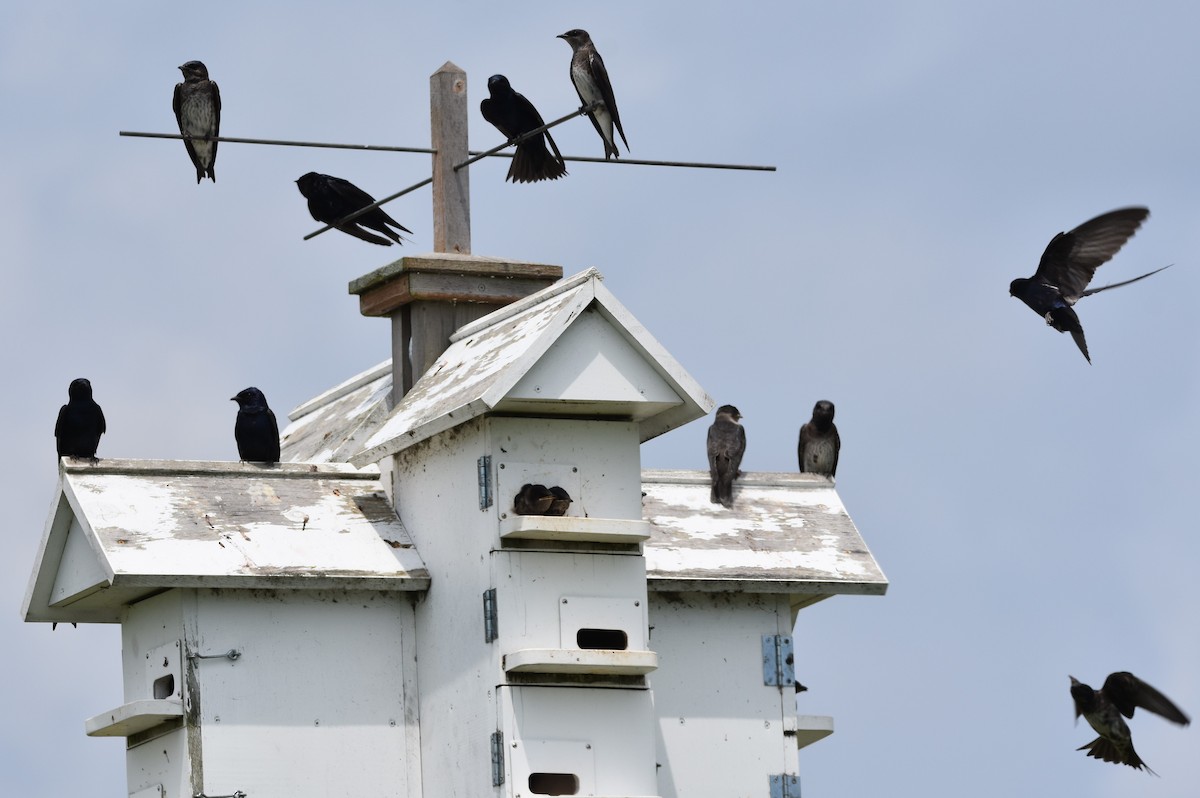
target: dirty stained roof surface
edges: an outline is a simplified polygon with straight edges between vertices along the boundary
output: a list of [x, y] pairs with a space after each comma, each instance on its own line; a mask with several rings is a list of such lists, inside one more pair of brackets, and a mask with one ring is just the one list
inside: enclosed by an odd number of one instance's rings
[[300, 462], [313, 463], [344, 462], [361, 449], [366, 440], [385, 420], [390, 407], [392, 380], [391, 360], [389, 359], [296, 408], [288, 414], [290, 422], [281, 435], [281, 459], [285, 462]]
[[358, 472], [350, 466], [117, 460], [83, 461], [63, 460], [59, 496], [46, 529], [25, 608], [37, 620], [72, 620], [53, 616], [50, 607], [80, 613], [80, 620], [94, 620], [86, 610], [96, 610], [107, 619], [112, 609], [168, 587], [315, 588], [418, 590], [428, 586], [429, 576], [406, 531], [382, 491], [377, 471]]
[[601, 283], [602, 276], [594, 269], [588, 269], [464, 326], [451, 337], [451, 345], [407, 393], [384, 424], [371, 435], [363, 451], [348, 458], [352, 464], [368, 465], [496, 408], [519, 380], [530, 370], [564, 332], [586, 309], [596, 306], [623, 336], [680, 395], [678, 406], [639, 421], [643, 441], [705, 414], [712, 403], [705, 393]]
[[730, 591], [808, 594], [884, 594], [888, 582], [827, 477], [807, 474], [746, 473], [735, 483], [733, 508], [711, 503], [709, 474], [701, 471], [643, 471], [643, 518], [651, 524], [651, 538], [643, 545], [651, 591]]

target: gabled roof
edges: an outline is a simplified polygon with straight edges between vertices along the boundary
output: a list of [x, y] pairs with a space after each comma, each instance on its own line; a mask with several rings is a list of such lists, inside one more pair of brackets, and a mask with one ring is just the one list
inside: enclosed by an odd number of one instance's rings
[[95, 462], [63, 459], [60, 464], [59, 492], [43, 537], [22, 612], [26, 621], [118, 622], [122, 607], [164, 589], [176, 587], [421, 590], [429, 586], [429, 574], [382, 490], [377, 472], [359, 472], [346, 465], [265, 465], [217, 462], [102, 460]]
[[360, 451], [368, 437], [386, 420], [390, 405], [392, 382], [391, 360], [389, 359], [306, 402], [289, 413], [289, 424], [281, 435], [281, 461], [305, 463], [346, 462], [350, 456]]
[[715, 403], [604, 286], [599, 272], [591, 268], [492, 313], [460, 329], [451, 338], [451, 345], [403, 398], [380, 429], [367, 440], [364, 450], [348, 458], [356, 466], [371, 464], [487, 412], [621, 418], [638, 422], [642, 442], [709, 413]]
[[644, 546], [650, 590], [659, 591], [786, 593], [796, 596], [794, 608], [836, 594], [883, 595], [889, 584], [827, 477], [802, 473], [745, 473], [735, 481], [733, 508], [710, 502], [710, 475], [704, 471], [646, 471], [642, 473], [643, 517], [651, 525], [651, 536]]

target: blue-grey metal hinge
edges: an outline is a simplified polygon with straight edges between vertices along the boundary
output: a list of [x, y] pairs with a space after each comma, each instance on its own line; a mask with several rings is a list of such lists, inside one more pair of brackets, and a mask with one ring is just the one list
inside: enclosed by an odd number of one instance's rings
[[481, 511], [485, 510], [492, 505], [491, 485], [490, 481], [491, 463], [491, 455], [484, 455], [478, 458], [477, 464], [479, 497], [479, 507]]
[[487, 589], [483, 594], [483, 610], [485, 633], [485, 642], [490, 643], [494, 641], [498, 638], [498, 613], [496, 601], [496, 588]]
[[505, 780], [504, 763], [503, 734], [500, 730], [492, 733], [490, 741], [491, 755], [492, 777], [494, 786], [502, 786]]
[[784, 687], [795, 685], [793, 643], [791, 636], [781, 635], [762, 635], [762, 644], [763, 676], [765, 685]]
[[769, 777], [770, 791], [770, 798], [800, 798], [800, 789], [798, 776], [794, 775], [783, 774]]

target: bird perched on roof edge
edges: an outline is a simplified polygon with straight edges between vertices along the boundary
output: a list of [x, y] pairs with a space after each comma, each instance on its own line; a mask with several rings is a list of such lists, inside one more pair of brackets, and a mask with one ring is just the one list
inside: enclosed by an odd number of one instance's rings
[[240, 459], [249, 462], [277, 463], [280, 458], [280, 441], [276, 417], [268, 405], [263, 393], [255, 387], [247, 387], [230, 399], [239, 405], [234, 432]]
[[[480, 102], [481, 115], [511, 141], [546, 124], [531, 102], [521, 94], [513, 90], [506, 76], [498, 74], [490, 77], [488, 81], [489, 97]], [[564, 160], [548, 130], [518, 143], [505, 180], [524, 183], [557, 179], [567, 174]], [[546, 147], [547, 142], [553, 150], [553, 154]]]
[[713, 503], [719, 503], [728, 508], [733, 504], [733, 482], [740, 474], [740, 464], [744, 454], [746, 443], [745, 429], [739, 423], [742, 417], [736, 406], [724, 405], [717, 409], [715, 420], [708, 430], [707, 441], [707, 452], [710, 469], [711, 488], [709, 500]]
[[824, 474], [831, 477], [836, 476], [836, 472], [840, 450], [840, 437], [834, 421], [835, 409], [833, 402], [821, 400], [814, 405], [811, 420], [800, 427], [797, 453], [800, 472]]
[[[381, 208], [375, 208], [347, 223], [335, 224], [343, 218], [374, 203], [376, 199], [345, 179], [309, 171], [295, 181], [301, 194], [307, 199], [308, 209], [314, 219], [362, 240], [378, 245], [391, 246], [392, 242], [400, 244], [402, 239], [389, 225], [411, 235], [411, 231], [397, 222]], [[365, 231], [360, 225], [383, 233], [390, 241]]]
[[1114, 672], [1107, 677], [1101, 690], [1096, 690], [1072, 677], [1070, 692], [1073, 697], [1076, 721], [1082, 715], [1100, 736], [1076, 750], [1086, 750], [1088, 756], [1112, 763], [1125, 764], [1135, 769], [1144, 769], [1155, 775], [1134, 750], [1130, 731], [1123, 717], [1132, 718], [1136, 708], [1140, 707], [1157, 714], [1177, 724], [1186, 726], [1191, 721], [1174, 703], [1157, 690], [1128, 672]]
[[87, 378], [77, 378], [71, 382], [68, 389], [69, 401], [60, 408], [55, 427], [56, 444], [58, 456], [94, 459], [100, 438], [106, 431], [106, 423], [101, 407], [94, 401], [91, 383]]
[[[207, 67], [201, 61], [191, 60], [178, 67], [183, 72], [184, 82], [176, 84], [173, 97], [173, 108], [180, 132], [183, 136], [202, 137], [219, 137], [221, 102], [218, 85], [209, 78]], [[215, 183], [215, 161], [218, 145], [218, 141], [200, 141], [184, 138], [185, 147], [196, 169], [197, 184], [206, 176]]]
[[1069, 232], [1057, 234], [1046, 247], [1035, 273], [1031, 278], [1017, 278], [1010, 283], [1010, 295], [1018, 298], [1045, 319], [1048, 325], [1061, 332], [1069, 332], [1086, 360], [1091, 363], [1081, 323], [1072, 306], [1082, 297], [1135, 282], [1168, 267], [1162, 267], [1132, 279], [1091, 289], [1086, 288], [1098, 267], [1111, 259], [1134, 234], [1150, 212], [1145, 207], [1129, 207], [1108, 212], [1083, 223]]
[[609, 77], [606, 68], [587, 31], [580, 29], [572, 29], [557, 37], [565, 40], [572, 48], [573, 53], [570, 65], [570, 76], [584, 107], [600, 100], [605, 104], [588, 114], [594, 127], [604, 142], [605, 158], [620, 158], [613, 135], [614, 124], [627, 150], [629, 146], [623, 130]]

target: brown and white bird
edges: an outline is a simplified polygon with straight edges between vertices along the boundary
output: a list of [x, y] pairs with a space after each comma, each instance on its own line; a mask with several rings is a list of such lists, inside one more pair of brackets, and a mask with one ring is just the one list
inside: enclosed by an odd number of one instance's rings
[[526, 483], [521, 488], [514, 498], [513, 505], [513, 512], [519, 515], [547, 515], [555, 497], [553, 493], [545, 485]]
[[1109, 762], [1124, 764], [1136, 769], [1144, 769], [1154, 774], [1134, 750], [1130, 731], [1124, 719], [1133, 717], [1136, 708], [1140, 707], [1181, 725], [1188, 725], [1190, 720], [1176, 705], [1160, 692], [1128, 672], [1115, 672], [1108, 676], [1101, 690], [1096, 690], [1072, 677], [1070, 691], [1074, 701], [1076, 721], [1082, 715], [1100, 736], [1076, 750], [1086, 750], [1088, 756]]
[[[192, 60], [178, 67], [183, 72], [184, 82], [175, 85], [173, 107], [180, 133], [186, 137], [219, 137], [221, 102], [218, 85], [210, 79], [206, 66], [200, 61]], [[198, 184], [206, 176], [215, 183], [215, 161], [218, 145], [217, 141], [200, 141], [185, 137], [185, 147], [195, 167]]]
[[836, 473], [840, 449], [840, 439], [837, 428], [834, 422], [835, 408], [832, 402], [820, 399], [814, 406], [811, 420], [800, 427], [798, 445], [798, 457], [799, 471], [803, 473], [815, 473], [833, 477]]
[[741, 414], [735, 406], [725, 405], [718, 408], [715, 420], [708, 430], [707, 441], [707, 452], [710, 469], [711, 486], [710, 501], [727, 507], [733, 507], [733, 482], [740, 474], [740, 466], [746, 446], [746, 437], [744, 428], [740, 424]]
[[619, 157], [613, 134], [614, 125], [628, 151], [629, 147], [623, 130], [609, 77], [606, 68], [587, 31], [580, 29], [572, 29], [558, 36], [566, 41], [572, 48], [573, 53], [570, 65], [570, 76], [582, 104], [586, 106], [598, 101], [604, 105], [589, 113], [593, 125], [604, 142], [605, 159]]

